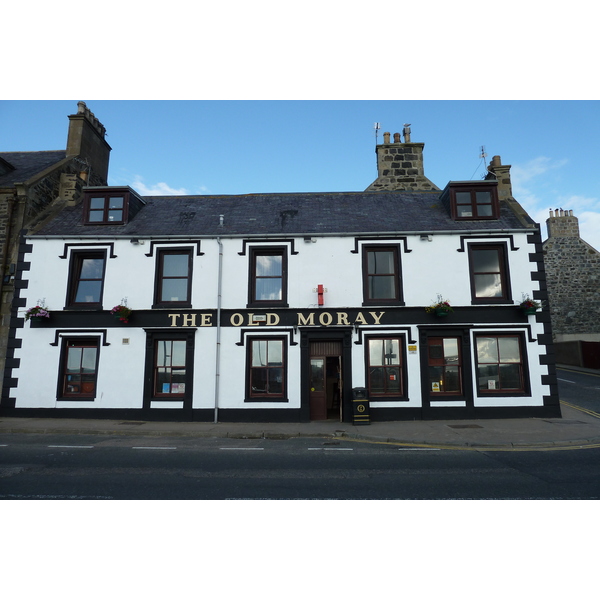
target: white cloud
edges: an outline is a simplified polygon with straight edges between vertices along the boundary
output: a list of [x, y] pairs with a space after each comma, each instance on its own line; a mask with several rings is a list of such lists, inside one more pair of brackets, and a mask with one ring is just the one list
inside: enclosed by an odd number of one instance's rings
[[143, 178], [139, 176], [135, 176], [131, 186], [134, 189], [142, 196], [184, 195], [188, 195], [190, 193], [184, 188], [173, 188], [164, 182], [159, 182], [149, 186], [144, 183]]
[[514, 196], [536, 222], [541, 223], [542, 238], [547, 238], [546, 220], [549, 216], [549, 209], [572, 210], [574, 215], [579, 221], [581, 238], [596, 249], [600, 249], [600, 198], [577, 195], [562, 195], [557, 192], [553, 192], [543, 179], [548, 173], [559, 170], [569, 163], [567, 159], [556, 160], [544, 156], [540, 156], [523, 165], [514, 165], [511, 169], [511, 179]]
[[523, 166], [515, 165], [511, 168], [511, 179], [513, 183], [513, 189], [525, 188], [524, 184], [537, 177], [555, 169], [560, 169], [568, 163], [568, 159], [554, 160], [547, 157], [541, 156], [531, 160]]

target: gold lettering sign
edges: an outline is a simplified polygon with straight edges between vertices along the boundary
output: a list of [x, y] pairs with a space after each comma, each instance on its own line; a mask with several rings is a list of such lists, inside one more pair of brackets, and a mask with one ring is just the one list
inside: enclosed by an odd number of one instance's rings
[[[353, 319], [348, 312], [326, 312], [317, 313], [313, 312], [307, 313], [297, 312], [297, 326], [313, 326], [318, 325], [326, 327], [333, 325], [341, 326], [364, 325], [381, 325], [381, 320], [386, 311], [376, 312], [370, 311], [366, 315], [360, 310]], [[252, 312], [247, 313], [235, 312], [229, 318], [230, 325], [234, 327], [250, 326], [259, 328], [263, 323], [267, 326], [276, 326], [280, 324], [282, 316], [275, 312], [269, 312], [258, 315]], [[192, 313], [169, 313], [170, 327], [211, 327], [215, 326], [212, 313]]]

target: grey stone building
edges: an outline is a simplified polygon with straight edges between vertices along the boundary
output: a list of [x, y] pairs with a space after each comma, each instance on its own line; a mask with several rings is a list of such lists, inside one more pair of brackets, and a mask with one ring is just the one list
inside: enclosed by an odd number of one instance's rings
[[76, 204], [81, 200], [81, 190], [86, 185], [107, 185], [107, 181], [110, 147], [105, 139], [106, 129], [83, 102], [79, 102], [77, 113], [70, 115], [66, 148], [62, 150], [0, 152], [0, 371], [4, 370], [7, 343], [11, 317], [11, 307], [14, 294], [14, 272], [19, 259], [19, 247], [23, 230], [32, 230], [57, 214], [66, 206]]
[[579, 222], [572, 210], [560, 210], [551, 211], [547, 223], [548, 238], [543, 244], [548, 292], [548, 298], [553, 331], [556, 344], [557, 362], [574, 365], [600, 368], [600, 253], [580, 237]]

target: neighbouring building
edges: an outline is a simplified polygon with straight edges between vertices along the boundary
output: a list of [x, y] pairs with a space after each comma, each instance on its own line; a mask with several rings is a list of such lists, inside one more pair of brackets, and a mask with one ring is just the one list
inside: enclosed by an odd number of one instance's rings
[[580, 237], [579, 222], [572, 210], [555, 209], [550, 211], [550, 215], [546, 222], [547, 226], [548, 238], [543, 244], [545, 260], [549, 307], [555, 344], [557, 362], [563, 364], [600, 369], [600, 253]]
[[79, 102], [77, 114], [70, 115], [66, 149], [60, 150], [17, 152], [0, 152], [0, 365], [0, 372], [4, 372], [4, 363], [11, 324], [11, 309], [14, 292], [14, 278], [19, 257], [19, 245], [22, 232], [59, 212], [64, 206], [80, 201], [83, 185], [106, 185], [107, 181], [110, 147], [105, 140], [105, 128], [83, 102]]
[[[519, 306], [523, 293], [541, 301], [547, 300], [540, 230], [511, 195], [509, 169], [496, 156], [484, 181], [451, 181], [442, 190], [424, 177], [422, 145], [386, 136], [377, 148], [378, 178], [365, 192], [261, 194], [226, 196], [141, 196], [129, 187], [87, 186], [81, 201], [65, 207], [52, 219], [24, 235], [16, 278], [15, 316], [0, 409], [1, 414], [222, 421], [291, 422], [332, 418], [353, 422], [354, 397], [368, 396], [370, 420], [500, 417], [560, 417], [549, 310], [527, 316]], [[24, 320], [25, 311], [43, 297], [51, 316], [38, 322]], [[426, 311], [438, 298], [451, 303], [454, 312]], [[111, 310], [124, 305], [121, 321]]]

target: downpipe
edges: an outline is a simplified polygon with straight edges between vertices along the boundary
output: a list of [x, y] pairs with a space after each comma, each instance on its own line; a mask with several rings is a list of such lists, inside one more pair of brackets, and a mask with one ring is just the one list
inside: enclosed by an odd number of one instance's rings
[[215, 374], [215, 388], [214, 411], [214, 423], [218, 423], [219, 396], [220, 390], [220, 358], [221, 336], [221, 314], [222, 292], [222, 274], [223, 252], [223, 245], [219, 236], [216, 241], [219, 246], [218, 273], [218, 284], [217, 289], [218, 293], [217, 300], [217, 314], [216, 319], [217, 323], [216, 330], [216, 351], [215, 355], [216, 359]]

